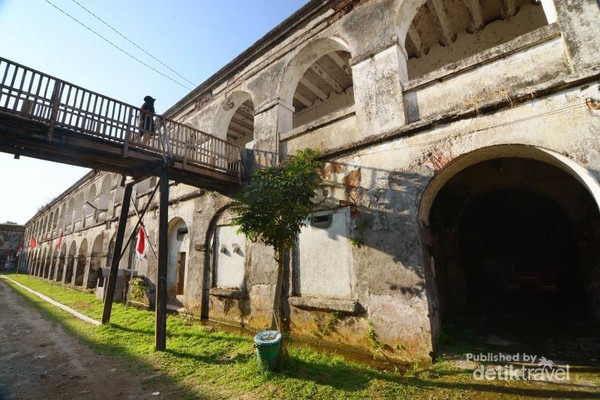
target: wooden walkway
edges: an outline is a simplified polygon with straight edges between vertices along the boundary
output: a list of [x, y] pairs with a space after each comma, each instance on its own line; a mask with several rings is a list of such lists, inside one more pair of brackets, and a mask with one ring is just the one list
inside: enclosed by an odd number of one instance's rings
[[212, 189], [239, 184], [242, 175], [241, 148], [189, 126], [158, 116], [154, 117], [155, 133], [147, 144], [141, 142], [139, 128], [139, 108], [82, 88], [5, 59], [0, 58], [0, 151], [8, 153], [112, 172], [132, 177], [136, 180], [159, 174], [160, 170], [167, 166], [169, 178], [187, 184]]

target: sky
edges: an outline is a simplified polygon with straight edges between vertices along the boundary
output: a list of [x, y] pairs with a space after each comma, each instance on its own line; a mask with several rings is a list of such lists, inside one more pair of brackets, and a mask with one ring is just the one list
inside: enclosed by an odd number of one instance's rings
[[[94, 91], [136, 106], [141, 105], [146, 94], [156, 98], [155, 107], [158, 114], [165, 111], [306, 3], [308, 0], [13, 0], [0, 0], [0, 56], [7, 59]], [[24, 224], [42, 207], [56, 197], [87, 173], [88, 169], [24, 157], [15, 160], [12, 154], [0, 153], [0, 223], [8, 221]]]

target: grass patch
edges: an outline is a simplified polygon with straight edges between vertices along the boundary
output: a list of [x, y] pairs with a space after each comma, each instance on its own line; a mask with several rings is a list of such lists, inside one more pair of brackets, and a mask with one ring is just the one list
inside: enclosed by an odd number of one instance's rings
[[[322, 353], [303, 347], [290, 346], [290, 359], [287, 365], [276, 371], [264, 371], [256, 361], [252, 338], [208, 329], [196, 321], [172, 315], [167, 318], [167, 352], [154, 352], [154, 313], [114, 303], [110, 324], [97, 327], [79, 320], [7, 281], [14, 289], [27, 298], [47, 316], [64, 327], [71, 334], [78, 337], [98, 352], [110, 355], [121, 360], [131, 367], [131, 371], [161, 382], [173, 396], [167, 398], [239, 398], [254, 399], [271, 397], [276, 398], [342, 399], [465, 398], [479, 397], [490, 398], [509, 395], [540, 397], [572, 397], [572, 392], [529, 383], [483, 382], [473, 380], [470, 371], [458, 370], [452, 362], [444, 361], [427, 370], [402, 373], [378, 371], [367, 366], [346, 361], [340, 356]], [[102, 304], [93, 295], [29, 276], [12, 274], [10, 278], [97, 320], [101, 320]]]

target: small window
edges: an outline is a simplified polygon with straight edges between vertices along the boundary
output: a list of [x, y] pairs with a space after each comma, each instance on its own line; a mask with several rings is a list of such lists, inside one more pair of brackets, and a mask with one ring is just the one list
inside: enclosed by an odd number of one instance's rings
[[181, 228], [177, 229], [177, 239], [178, 241], [182, 241], [184, 235], [188, 234], [188, 228], [186, 227]]
[[332, 219], [332, 214], [328, 213], [328, 214], [315, 215], [311, 215], [310, 219], [310, 223], [312, 227], [317, 228], [327, 228], [331, 225]]

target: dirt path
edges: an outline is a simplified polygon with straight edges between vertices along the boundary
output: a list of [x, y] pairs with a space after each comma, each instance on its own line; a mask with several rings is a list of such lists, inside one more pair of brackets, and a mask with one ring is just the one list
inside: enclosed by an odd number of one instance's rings
[[3, 282], [0, 279], [0, 400], [53, 399], [155, 399], [165, 398], [155, 393], [161, 389], [144, 386], [144, 377], [132, 376], [126, 367], [104, 356], [96, 354], [89, 348], [76, 339], [65, 333], [62, 327], [48, 320]]

